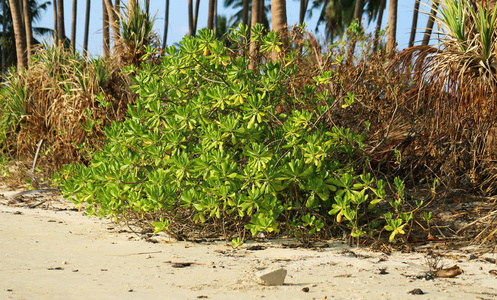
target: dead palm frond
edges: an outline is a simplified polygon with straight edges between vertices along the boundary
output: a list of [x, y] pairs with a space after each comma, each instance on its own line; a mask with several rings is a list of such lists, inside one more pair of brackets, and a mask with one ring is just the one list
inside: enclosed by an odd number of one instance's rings
[[436, 145], [437, 150], [431, 149], [432, 152], [438, 152], [441, 157], [450, 154], [452, 176], [466, 176], [472, 172], [471, 179], [473, 185], [488, 175], [487, 170], [491, 161], [491, 148], [497, 145], [494, 135], [497, 118], [497, 67], [496, 63], [497, 23], [496, 7], [490, 10], [489, 6], [467, 0], [446, 0], [437, 5], [439, 32], [439, 41], [437, 45], [429, 46], [418, 46], [407, 49], [400, 56], [403, 68], [411, 74], [411, 79], [417, 91], [411, 101], [423, 122], [428, 128], [430, 140], [426, 143]]

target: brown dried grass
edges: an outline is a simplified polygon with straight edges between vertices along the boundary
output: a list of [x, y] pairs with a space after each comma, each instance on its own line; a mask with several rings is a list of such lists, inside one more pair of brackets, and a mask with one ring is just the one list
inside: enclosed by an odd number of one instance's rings
[[[25, 94], [21, 95], [23, 114], [9, 138], [1, 145], [5, 153], [11, 153], [28, 166], [32, 163], [37, 144], [42, 138], [45, 142], [40, 156], [39, 165], [46, 175], [50, 175], [65, 164], [78, 161], [86, 161], [85, 152], [97, 150], [102, 141], [104, 126], [109, 124], [113, 121], [120, 121], [125, 117], [128, 104], [133, 102], [133, 95], [129, 90], [130, 80], [122, 71], [121, 66], [113, 59], [93, 59], [87, 60], [62, 47], [53, 47], [39, 50], [35, 59], [30, 62], [29, 69], [21, 71], [14, 75], [18, 85], [25, 89]], [[90, 130], [85, 130], [82, 125], [88, 122], [95, 122], [95, 126]], [[104, 107], [98, 96], [108, 102], [108, 107]], [[12, 88], [7, 81], [6, 89]], [[10, 93], [19, 93], [14, 88]]]

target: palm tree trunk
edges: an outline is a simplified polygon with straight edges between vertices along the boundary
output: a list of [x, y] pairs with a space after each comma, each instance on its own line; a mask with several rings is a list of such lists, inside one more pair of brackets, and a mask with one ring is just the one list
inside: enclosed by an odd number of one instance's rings
[[188, 0], [188, 12], [189, 30], [189, 34], [190, 36], [194, 36], [194, 29], [193, 12], [193, 5], [192, 0]]
[[77, 13], [77, 0], [73, 0], [72, 7], [72, 13], [71, 32], [71, 49], [73, 53], [75, 52], [76, 42], [76, 33]]
[[431, 10], [427, 24], [425, 33], [423, 38], [422, 45], [428, 45], [431, 35], [433, 28], [435, 17], [437, 13], [437, 9], [439, 1], [440, 0], [437, 0], [433, 2]]
[[63, 44], [65, 43], [66, 36], [65, 36], [64, 7], [64, 1], [62, 0], [58, 0], [57, 3], [57, 22], [58, 28], [57, 32], [58, 36], [58, 41]]
[[249, 0], [243, 0], [243, 6], [242, 17], [242, 21], [243, 25], [248, 25], [249, 21], [248, 19], [249, 15]]
[[276, 31], [279, 33], [284, 35], [284, 33], [287, 29], [287, 21], [286, 8], [286, 4], [285, 0], [271, 0], [271, 8], [272, 26], [272, 30]]
[[214, 30], [214, 35], [217, 36], [218, 21], [217, 4], [218, 3], [217, 0], [215, 0], [214, 7], [214, 28], [213, 32]]
[[163, 44], [162, 48], [164, 49], [166, 47], [167, 43], [168, 24], [169, 22], [169, 0], [165, 0], [165, 15], [164, 32]]
[[215, 5], [215, 0], [209, 0], [208, 15], [208, 23], [207, 25], [208, 29], [213, 30], [214, 28], [214, 23]]
[[[2, 67], [1, 65], [2, 79], [3, 77], [4, 71], [6, 67], [6, 55], [5, 44], [2, 44], [1, 55], [1, 61]], [[2, 35], [4, 41], [6, 37], [6, 17], [3, 17], [2, 24]], [[1, 0], [2, 10], [2, 12], [5, 16], [6, 7], [5, 0]]]
[[108, 13], [106, 7], [105, 0], [102, 0], [102, 10], [103, 30], [103, 39], [104, 57], [108, 58], [109, 56], [110, 58], [110, 41], [109, 24], [109, 20]]
[[[286, 0], [271, 0], [271, 12], [272, 26], [272, 30], [277, 31], [281, 40], [282, 44], [282, 52], [285, 51], [288, 44], [288, 39], [287, 41], [288, 36], [286, 8]], [[277, 51], [273, 51], [272, 58], [275, 62], [278, 58], [279, 54]]]
[[16, 48], [17, 62], [17, 68], [27, 68], [26, 49], [26, 38], [25, 29], [22, 25], [22, 18], [18, 0], [9, 0], [12, 20], [13, 25], [14, 29]]
[[[259, 16], [260, 12], [261, 11], [260, 6], [264, 6], [261, 0], [252, 0], [251, 22], [251, 27], [254, 27], [257, 23], [261, 23], [259, 20], [263, 18]], [[254, 70], [258, 62], [259, 57], [258, 53], [259, 48], [259, 44], [256, 42], [252, 42], [251, 40], [249, 52], [250, 56], [250, 61], [249, 68], [250, 70]]]
[[412, 47], [414, 45], [415, 35], [416, 37], [417, 23], [419, 13], [419, 9], [421, 0], [416, 0], [415, 3], [413, 14], [413, 18], [411, 30], [410, 38], [409, 42], [408, 47]]
[[[53, 25], [54, 31], [53, 29], [54, 36], [54, 40], [55, 44], [58, 44], [58, 33], [57, 35], [58, 27], [57, 10], [57, 0], [52, 0], [53, 5], [53, 19], [54, 27]], [[61, 0], [59, 1], [64, 1], [62, 0]]]
[[364, 0], [356, 0], [354, 14], [354, 20], [356, 20], [360, 25], [362, 22], [362, 17], [364, 9]]
[[83, 48], [83, 52], [86, 54], [88, 50], [88, 44], [89, 30], [90, 12], [91, 4], [91, 0], [86, 0], [86, 7], [85, 24], [84, 41]]
[[386, 51], [388, 55], [392, 55], [395, 51], [396, 43], [397, 18], [397, 14], [398, 0], [390, 0], [389, 7], [389, 18], [388, 25], [387, 38]]
[[114, 9], [114, 6], [111, 0], [104, 0], [106, 5], [107, 12], [108, 14], [110, 26], [111, 26], [113, 34], [114, 46], [117, 51], [120, 47], [120, 29], [119, 22], [118, 18]]
[[32, 41], [33, 43], [33, 35], [31, 19], [30, 10], [29, 0], [23, 0], [23, 8], [24, 20], [26, 39], [26, 44], [27, 56], [28, 62], [30, 58], [33, 50]]
[[[364, 0], [356, 0], [355, 4], [354, 13], [354, 21], [361, 25], [362, 21], [362, 17], [364, 9]], [[355, 49], [357, 41], [357, 36], [353, 35], [351, 43], [349, 49], [348, 48], [347, 59], [348, 61], [352, 61], [354, 57]]]
[[382, 19], [383, 21], [383, 16], [386, 4], [386, 0], [381, 0], [380, 5], [380, 7], [378, 13], [377, 25], [376, 25], [374, 38], [373, 47], [373, 48], [376, 52], [376, 50], [378, 46], [379, 38], [379, 34], [381, 29]]
[[308, 0], [301, 0], [300, 3], [300, 9], [299, 20], [299, 24], [303, 24], [304, 22], [307, 9], [308, 5]]
[[193, 21], [193, 30], [195, 36], [197, 28], [198, 22], [198, 18], [199, 10], [200, 0], [197, 0], [196, 3], [194, 16]]

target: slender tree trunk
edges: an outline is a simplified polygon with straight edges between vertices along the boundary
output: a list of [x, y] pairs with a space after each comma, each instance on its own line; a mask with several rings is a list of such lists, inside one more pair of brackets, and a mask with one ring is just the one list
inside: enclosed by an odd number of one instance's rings
[[106, 5], [107, 13], [109, 18], [109, 22], [112, 29], [113, 34], [114, 46], [116, 49], [118, 53], [121, 45], [120, 40], [120, 27], [118, 17], [115, 10], [114, 11], [114, 6], [111, 0], [104, 0]]
[[379, 38], [379, 34], [381, 29], [381, 25], [383, 20], [383, 16], [386, 4], [386, 0], [381, 0], [380, 5], [380, 7], [378, 13], [377, 26], [376, 24], [373, 46], [373, 48], [376, 52], [376, 50], [378, 46]]
[[165, 15], [164, 32], [163, 44], [163, 48], [164, 50], [167, 44], [168, 22], [169, 24], [169, 0], [165, 0]]
[[416, 34], [418, 17], [419, 13], [419, 9], [421, 0], [416, 0], [415, 2], [413, 14], [413, 18], [411, 30], [410, 38], [409, 42], [408, 47], [412, 47], [414, 44], [414, 42]]
[[188, 12], [189, 30], [189, 34], [190, 36], [194, 36], [194, 29], [193, 12], [193, 4], [192, 0], [188, 0]]
[[389, 5], [389, 18], [388, 25], [387, 38], [386, 51], [389, 56], [395, 52], [396, 42], [397, 17], [397, 14], [398, 0], [390, 0]]
[[[356, 21], [361, 27], [362, 21], [362, 17], [364, 9], [364, 0], [356, 0], [355, 4], [354, 15], [354, 21]], [[357, 36], [354, 34], [352, 37], [350, 46], [349, 47], [347, 55], [347, 60], [351, 62], [352, 62], [355, 53], [355, 49], [357, 41]]]
[[214, 23], [215, 5], [215, 0], [209, 0], [208, 15], [208, 23], [207, 25], [208, 29], [213, 30], [214, 28]]
[[299, 20], [299, 24], [303, 24], [304, 22], [307, 9], [308, 5], [308, 0], [301, 0], [300, 3], [300, 9]]
[[188, 8], [189, 28], [189, 35], [191, 36], [195, 36], [196, 32], [199, 9], [200, 0], [196, 0], [195, 10], [193, 4], [193, 0], [188, 0]]
[[[284, 53], [288, 44], [288, 35], [286, 7], [286, 0], [271, 0], [271, 8], [272, 30], [277, 31], [281, 40], [282, 44], [282, 52]], [[272, 58], [275, 62], [279, 58], [279, 54], [277, 51], [273, 51]]]
[[193, 23], [194, 29], [193, 27], [194, 36], [196, 33], [198, 22], [198, 18], [199, 10], [200, 0], [196, 0], [196, 4], [195, 9]]
[[89, 27], [90, 17], [91, 4], [91, 0], [86, 0], [86, 6], [85, 25], [84, 40], [83, 47], [83, 51], [86, 55], [87, 54], [88, 48]]
[[[1, 0], [2, 10], [2, 12], [4, 15], [2, 22], [2, 36], [5, 41], [6, 35], [6, 20], [7, 18], [5, 17], [6, 5], [5, 0]], [[6, 67], [6, 53], [5, 44], [3, 44], [1, 50], [1, 57], [2, 69], [1, 68], [2, 75], [2, 79], [3, 77], [4, 71]]]
[[77, 0], [73, 0], [72, 7], [72, 13], [71, 32], [71, 49], [73, 53], [75, 53], [76, 43], [76, 34], [77, 14]]
[[214, 30], [214, 35], [217, 36], [218, 21], [217, 4], [217, 0], [215, 0], [214, 3], [214, 27], [213, 32]]
[[57, 32], [58, 36], [58, 41], [63, 44], [65, 43], [66, 36], [65, 35], [65, 30], [64, 11], [64, 0], [58, 0], [57, 3], [57, 18], [58, 28]]
[[360, 24], [362, 24], [362, 17], [364, 9], [364, 0], [356, 0], [355, 5], [354, 16], [354, 20], [355, 20]]
[[12, 20], [15, 36], [16, 49], [17, 61], [17, 68], [27, 68], [26, 47], [26, 38], [25, 29], [22, 25], [22, 18], [18, 0], [9, 0]]
[[249, 15], [249, 0], [243, 0], [242, 20], [243, 25], [248, 25], [249, 21], [248, 19]]
[[259, 4], [258, 6], [259, 10], [258, 17], [258, 23], [260, 23], [266, 25], [264, 23], [265, 5], [264, 0], [259, 0]]
[[30, 10], [29, 0], [23, 0], [23, 4], [24, 24], [25, 26], [26, 42], [27, 58], [29, 62], [29, 60], [33, 51], [33, 35], [31, 19]]
[[437, 0], [433, 2], [430, 14], [428, 20], [425, 33], [423, 38], [422, 45], [428, 45], [430, 39], [434, 24], [435, 17], [437, 13], [437, 9], [439, 1]]
[[108, 13], [106, 7], [105, 0], [102, 0], [102, 9], [103, 29], [103, 39], [104, 57], [108, 58], [109, 56], [110, 58], [110, 41], [109, 24], [109, 20]]
[[[53, 5], [53, 19], [54, 27], [53, 25], [54, 40], [55, 44], [58, 44], [58, 32], [57, 34], [58, 28], [57, 10], [57, 0], [52, 0]], [[59, 0], [62, 1], [64, 0]]]
[[286, 1], [284, 0], [271, 0], [271, 10], [272, 26], [272, 30], [276, 31], [281, 34], [279, 35], [281, 36], [285, 35], [285, 33], [287, 30], [287, 24], [286, 5]]
[[[258, 62], [259, 56], [258, 54], [259, 50], [259, 43], [251, 41], [250, 46], [249, 52], [251, 57], [250, 60], [249, 67], [250, 71], [255, 69]], [[259, 16], [261, 9], [260, 11], [260, 6], [264, 4], [262, 2], [261, 0], [252, 0], [251, 22], [251, 27], [253, 28], [257, 23], [261, 23], [259, 20], [262, 18]]]

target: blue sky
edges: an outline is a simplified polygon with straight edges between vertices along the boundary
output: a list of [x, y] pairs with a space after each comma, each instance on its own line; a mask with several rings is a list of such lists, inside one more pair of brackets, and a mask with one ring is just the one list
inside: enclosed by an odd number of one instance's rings
[[[170, 0], [170, 20], [168, 34], [168, 44], [172, 44], [181, 40], [184, 35], [188, 33], [187, 0]], [[89, 45], [90, 52], [94, 55], [102, 55], [102, 1], [97, 1], [93, 0], [91, 6]], [[402, 49], [406, 48], [408, 43], [412, 21], [413, 8], [415, 0], [399, 0], [398, 8], [399, 10], [398, 28], [397, 32], [398, 48]], [[162, 38], [163, 35], [165, 6], [165, 1], [161, 0], [151, 0], [150, 11], [156, 14], [156, 18], [155, 29]], [[78, 49], [82, 49], [86, 6], [86, 0], [78, 0], [76, 44]], [[299, 0], [287, 0], [287, 15], [289, 26], [298, 22], [299, 14]], [[72, 0], [64, 0], [65, 16], [65, 27], [67, 36], [71, 37], [71, 26]], [[202, 28], [206, 26], [207, 22], [207, 12], [209, 0], [201, 0], [198, 24], [198, 28]], [[53, 28], [53, 8], [50, 6], [36, 26], [42, 27]], [[426, 25], [426, 16], [421, 14], [418, 23], [418, 33], [416, 37], [416, 41], [421, 41], [423, 29]], [[223, 7], [224, 0], [218, 0], [218, 14], [230, 16], [234, 11]], [[314, 18], [305, 21], [311, 31], [316, 27], [318, 11], [315, 11]], [[429, 11], [430, 0], [422, 0], [421, 10]], [[387, 9], [384, 14], [384, 20], [383, 29], [386, 25], [388, 16], [388, 0], [387, 2]], [[316, 34], [321, 37], [324, 29], [322, 26]], [[39, 4], [44, 0], [38, 0]], [[128, 0], [120, 0], [125, 3]], [[375, 26], [372, 22], [371, 27]]]

